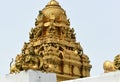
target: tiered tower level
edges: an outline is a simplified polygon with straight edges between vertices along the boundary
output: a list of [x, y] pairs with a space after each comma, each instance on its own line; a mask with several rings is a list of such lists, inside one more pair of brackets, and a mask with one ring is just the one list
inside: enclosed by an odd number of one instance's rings
[[75, 36], [74, 29], [72, 28], [70, 28], [70, 22], [68, 18], [67, 20], [66, 12], [61, 7], [57, 1], [53, 0], [51, 0], [45, 7], [45, 8], [40, 11], [38, 17], [36, 18], [35, 27], [31, 29], [30, 33], [29, 34], [29, 42], [25, 42], [23, 47], [21, 53], [17, 55], [15, 59], [15, 62], [12, 66], [11, 64], [10, 73], [18, 73], [23, 70], [30, 70], [28, 69], [39, 70], [45, 72], [52, 72], [57, 74], [57, 77], [58, 81], [85, 77], [90, 76], [90, 71], [91, 67], [90, 62], [88, 56], [83, 53], [83, 50], [80, 44], [81, 43], [76, 42], [76, 38]]

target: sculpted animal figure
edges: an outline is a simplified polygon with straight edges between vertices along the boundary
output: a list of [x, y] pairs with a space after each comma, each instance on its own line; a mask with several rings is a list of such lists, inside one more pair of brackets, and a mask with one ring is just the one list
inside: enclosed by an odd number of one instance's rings
[[104, 73], [106, 73], [110, 72], [115, 71], [115, 68], [114, 63], [108, 60], [106, 60], [103, 65]]
[[13, 64], [12, 66], [12, 64], [14, 60], [12, 57], [12, 60], [10, 64], [10, 74], [15, 73], [21, 72], [20, 71], [16, 66], [16, 64]]
[[119, 53], [116, 57], [115, 55], [114, 61], [114, 65], [116, 70], [120, 70], [120, 55]]

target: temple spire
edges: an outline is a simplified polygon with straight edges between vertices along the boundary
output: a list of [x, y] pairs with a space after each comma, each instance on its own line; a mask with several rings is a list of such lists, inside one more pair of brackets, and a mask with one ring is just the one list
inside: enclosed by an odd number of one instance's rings
[[91, 67], [89, 59], [87, 55], [83, 54], [83, 49], [78, 41], [77, 43], [75, 34], [74, 29], [70, 27], [70, 22], [67, 18], [66, 12], [65, 11], [59, 4], [56, 0], [50, 0], [46, 6], [41, 11], [40, 10], [35, 22], [35, 27], [31, 29], [31, 31], [29, 34], [29, 38], [30, 38], [29, 42], [25, 42], [21, 53], [16, 56], [15, 62], [16, 63], [11, 66], [10, 73], [17, 73], [24, 70], [28, 70], [30, 69], [42, 71], [47, 72], [52, 72], [56, 73], [58, 82], [59, 82], [62, 80], [74, 79], [77, 78], [90, 76], [90, 71]]

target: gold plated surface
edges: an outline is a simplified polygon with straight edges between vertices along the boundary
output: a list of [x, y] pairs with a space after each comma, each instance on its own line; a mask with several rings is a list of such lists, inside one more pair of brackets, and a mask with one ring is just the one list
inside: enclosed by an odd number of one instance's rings
[[76, 42], [76, 40], [75, 33], [73, 28], [70, 28], [70, 22], [68, 18], [67, 20], [66, 12], [61, 7], [57, 1], [53, 0], [51, 0], [45, 7], [45, 8], [40, 11], [39, 12], [37, 19], [36, 17], [35, 27], [32, 28], [29, 34], [29, 38], [30, 38], [29, 42], [25, 42], [20, 54], [17, 55], [15, 59], [15, 63], [11, 65], [10, 72], [11, 73], [18, 73], [23, 70], [30, 70], [28, 69], [39, 70], [45, 72], [53, 72], [57, 74], [57, 77], [58, 81], [66, 80], [70, 79], [81, 78], [90, 76], [90, 70], [92, 66], [90, 64], [89, 57], [83, 53], [83, 50], [79, 42]]
[[106, 73], [113, 71], [115, 71], [114, 63], [108, 60], [106, 60], [103, 65], [104, 71]]
[[120, 54], [116, 55], [113, 62], [108, 60], [105, 61], [103, 65], [104, 71], [105, 73], [114, 71], [119, 70], [120, 70]]
[[116, 70], [120, 70], [120, 54], [119, 54], [115, 56], [114, 61], [114, 65]]

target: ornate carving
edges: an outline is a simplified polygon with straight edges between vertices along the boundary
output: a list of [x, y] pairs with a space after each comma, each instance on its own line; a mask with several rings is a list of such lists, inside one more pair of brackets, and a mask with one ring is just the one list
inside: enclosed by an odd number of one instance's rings
[[90, 76], [90, 72], [89, 72], [92, 66], [88, 63], [90, 63], [89, 59], [87, 55], [83, 54], [82, 56], [81, 54], [82, 67], [81, 66], [82, 70], [82, 77], [85, 77]]
[[16, 73], [23, 70], [33, 69], [34, 70], [40, 70], [42, 68], [43, 62], [42, 57], [38, 55], [33, 54], [33, 52], [29, 52], [31, 53], [29, 55], [23, 54], [17, 55], [16, 57], [15, 64], [12, 66], [11, 67], [10, 73]]
[[[28, 70], [30, 69], [43, 71], [48, 72], [54, 72], [58, 74], [58, 79], [62, 77], [64, 77], [66, 79], [71, 79], [75, 78], [84, 77], [90, 76], [90, 71], [91, 67], [90, 62], [88, 56], [83, 54], [83, 50], [80, 44], [76, 42], [76, 38], [75, 36], [74, 29], [72, 28], [70, 28], [70, 21], [68, 20], [67, 19], [65, 11], [63, 10], [57, 1], [53, 0], [51, 0], [41, 12], [40, 10], [38, 17], [36, 18], [35, 27], [31, 29], [31, 31], [29, 34], [30, 41], [27, 43], [25, 42], [23, 47], [22, 49], [22, 53], [16, 56], [15, 62], [16, 63], [11, 66], [10, 73], [17, 73], [23, 70]], [[63, 76], [66, 76], [66, 78], [65, 77]]]
[[114, 61], [114, 65], [116, 70], [120, 70], [120, 55], [119, 53], [116, 57], [115, 55]]
[[115, 55], [114, 61], [112, 62], [108, 60], [104, 62], [103, 66], [104, 70], [105, 73], [114, 71], [119, 70], [120, 70], [120, 55], [119, 53], [116, 57]]

